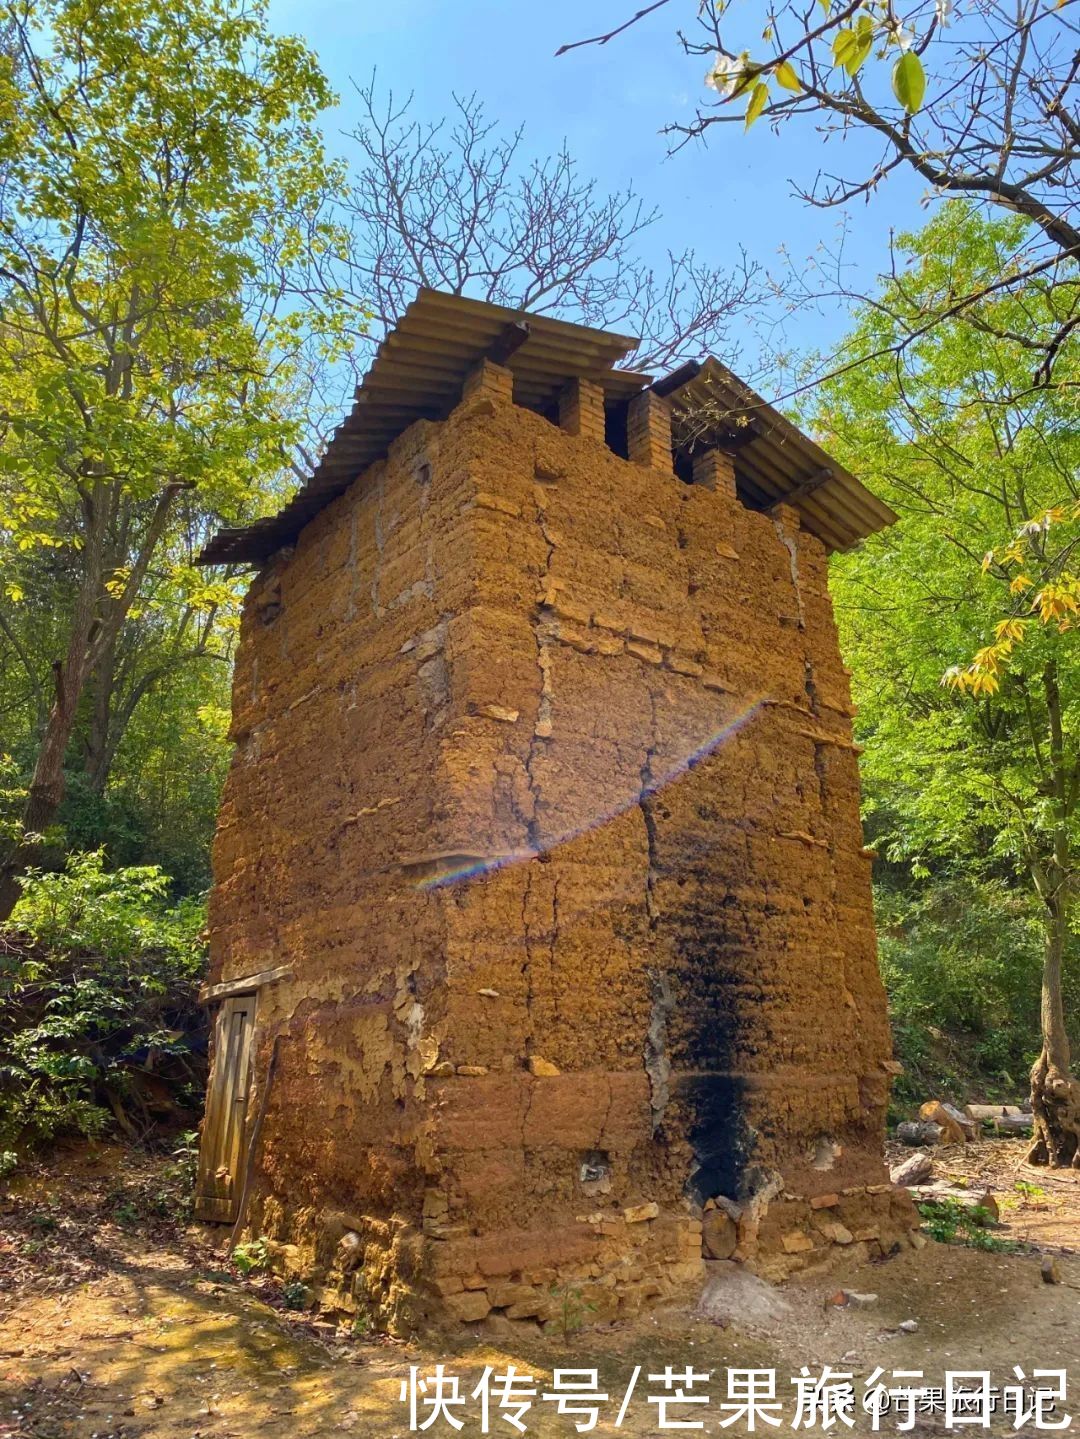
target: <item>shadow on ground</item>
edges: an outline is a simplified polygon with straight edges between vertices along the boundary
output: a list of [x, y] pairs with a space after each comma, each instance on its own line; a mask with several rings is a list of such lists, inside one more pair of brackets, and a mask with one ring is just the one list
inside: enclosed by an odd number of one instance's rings
[[[786, 1286], [780, 1304], [759, 1308], [742, 1299], [730, 1307], [731, 1319], [710, 1322], [694, 1312], [694, 1300], [624, 1325], [551, 1338], [522, 1325], [493, 1331], [464, 1326], [448, 1335], [401, 1343], [354, 1335], [282, 1310], [276, 1285], [265, 1283], [262, 1291], [227, 1276], [222, 1257], [196, 1232], [164, 1214], [132, 1219], [125, 1201], [116, 1199], [115, 1156], [68, 1162], [38, 1173], [7, 1198], [0, 1221], [0, 1434], [8, 1439], [230, 1439], [300, 1439], [346, 1432], [364, 1439], [389, 1439], [409, 1433], [408, 1407], [398, 1396], [412, 1365], [429, 1374], [440, 1361], [469, 1396], [488, 1366], [504, 1372], [511, 1363], [532, 1377], [538, 1391], [550, 1390], [556, 1368], [596, 1368], [601, 1390], [610, 1394], [592, 1434], [659, 1435], [661, 1375], [667, 1366], [711, 1376], [697, 1385], [711, 1403], [670, 1407], [667, 1419], [700, 1422], [706, 1433], [747, 1434], [745, 1421], [721, 1427], [728, 1369], [776, 1369], [778, 1397], [785, 1402], [782, 1433], [796, 1414], [791, 1380], [804, 1367], [850, 1373], [857, 1397], [873, 1370], [921, 1370], [938, 1385], [947, 1369], [990, 1370], [997, 1383], [1015, 1383], [1014, 1368], [1065, 1368], [1080, 1351], [1080, 1261], [1066, 1254], [1059, 1258], [1060, 1285], [1043, 1284], [1038, 1253], [981, 1252], [934, 1243], [881, 1264], [832, 1271]], [[551, 1402], [535, 1399], [521, 1419], [527, 1434], [547, 1439], [574, 1435], [583, 1416], [560, 1416]], [[441, 1417], [424, 1432], [436, 1436], [481, 1434], [479, 1400], [468, 1399], [460, 1432]], [[829, 1303], [840, 1287], [878, 1296], [862, 1306]], [[1058, 1249], [1078, 1231], [1058, 1206], [1054, 1231]], [[138, 1169], [136, 1190], [159, 1161], [124, 1157], [125, 1170]], [[488, 1432], [511, 1436], [519, 1431], [493, 1406]], [[859, 1413], [853, 1430], [835, 1423], [831, 1432], [870, 1433], [870, 1419]], [[1080, 1203], [1080, 1175], [1066, 1177], [1068, 1204]], [[617, 1411], [636, 1371], [638, 1377], [621, 1423]], [[940, 1433], [932, 1415], [908, 1433]], [[1024, 1220], [1011, 1200], [1005, 1211], [1022, 1229]], [[1019, 1191], [1022, 1204], [1046, 1201]]]

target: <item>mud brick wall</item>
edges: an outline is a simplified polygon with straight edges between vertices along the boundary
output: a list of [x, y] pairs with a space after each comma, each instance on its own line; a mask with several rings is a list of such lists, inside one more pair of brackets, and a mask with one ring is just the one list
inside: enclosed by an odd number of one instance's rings
[[279, 1054], [257, 1161], [251, 1228], [278, 1241], [283, 1261], [342, 1307], [362, 1306], [399, 1331], [437, 1314], [551, 1319], [569, 1285], [604, 1319], [692, 1289], [707, 1257], [734, 1258], [778, 1274], [820, 1260], [836, 1245], [888, 1249], [912, 1228], [910, 1204], [888, 1188], [881, 1152], [890, 1049], [860, 825], [850, 703], [827, 595], [825, 553], [791, 510], [751, 513], [737, 501], [723, 458], [699, 467], [709, 484], [684, 484], [664, 465], [664, 444], [635, 443], [633, 464], [602, 443], [584, 386], [563, 405], [564, 430], [512, 403], [509, 373], [486, 365], [446, 423], [415, 425], [254, 582], [245, 610], [234, 706], [235, 752], [216, 845], [211, 927], [214, 980], [288, 963], [293, 973], [260, 999], [258, 1084], [276, 1038]]

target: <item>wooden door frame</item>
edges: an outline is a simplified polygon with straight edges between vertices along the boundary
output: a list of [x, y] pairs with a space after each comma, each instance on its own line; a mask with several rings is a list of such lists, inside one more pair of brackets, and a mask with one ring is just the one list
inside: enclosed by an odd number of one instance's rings
[[[257, 989], [249, 989], [220, 998], [214, 1017], [214, 1043], [200, 1143], [194, 1207], [195, 1217], [208, 1222], [233, 1223], [237, 1215], [248, 1150], [258, 1004]], [[247, 1016], [237, 1031], [229, 1019], [235, 1015]], [[234, 1084], [230, 1084], [233, 1068], [237, 1070]], [[238, 1119], [236, 1111], [241, 1104], [244, 1110]]]

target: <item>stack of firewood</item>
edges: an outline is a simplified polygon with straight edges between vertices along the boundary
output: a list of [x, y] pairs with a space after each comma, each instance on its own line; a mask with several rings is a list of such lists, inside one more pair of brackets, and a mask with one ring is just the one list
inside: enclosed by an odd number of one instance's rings
[[946, 1101], [932, 1100], [921, 1105], [918, 1120], [904, 1122], [897, 1126], [896, 1137], [902, 1142], [918, 1147], [962, 1144], [978, 1138], [989, 1127], [995, 1135], [1003, 1137], [1022, 1137], [1031, 1134], [1032, 1114], [1018, 1105], [967, 1104], [962, 1109]]

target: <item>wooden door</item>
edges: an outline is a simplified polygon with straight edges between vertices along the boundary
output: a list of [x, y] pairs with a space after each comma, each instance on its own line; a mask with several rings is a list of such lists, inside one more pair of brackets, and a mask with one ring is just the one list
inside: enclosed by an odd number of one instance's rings
[[205, 1221], [233, 1222], [237, 1215], [246, 1156], [246, 1123], [255, 1009], [255, 994], [228, 998], [222, 1002], [215, 1023], [213, 1059], [200, 1144], [194, 1216]]

